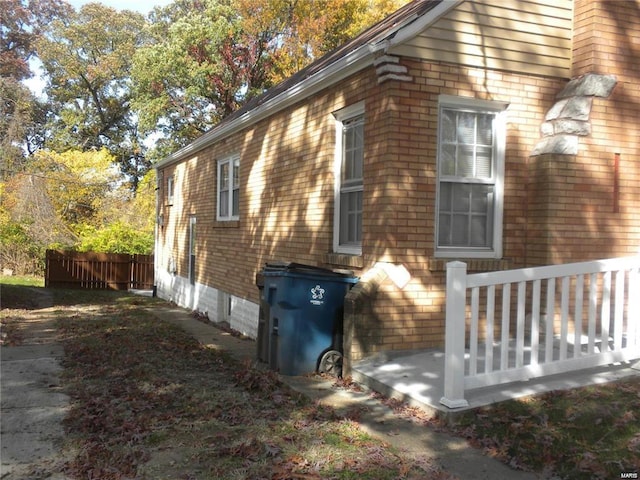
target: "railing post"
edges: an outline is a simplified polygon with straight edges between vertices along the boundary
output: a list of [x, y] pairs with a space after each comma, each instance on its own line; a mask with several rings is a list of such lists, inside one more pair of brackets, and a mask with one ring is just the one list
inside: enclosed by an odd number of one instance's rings
[[446, 295], [445, 346], [444, 395], [439, 402], [449, 408], [460, 408], [470, 406], [464, 398], [464, 367], [465, 345], [465, 317], [466, 295], [466, 283], [467, 265], [462, 262], [455, 261], [447, 263]]

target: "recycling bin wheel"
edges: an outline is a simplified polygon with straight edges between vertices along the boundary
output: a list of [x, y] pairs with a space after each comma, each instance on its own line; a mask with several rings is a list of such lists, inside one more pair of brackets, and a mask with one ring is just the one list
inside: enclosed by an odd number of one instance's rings
[[342, 353], [336, 350], [329, 350], [321, 357], [318, 369], [319, 373], [325, 373], [333, 376], [340, 377], [342, 376], [343, 357]]

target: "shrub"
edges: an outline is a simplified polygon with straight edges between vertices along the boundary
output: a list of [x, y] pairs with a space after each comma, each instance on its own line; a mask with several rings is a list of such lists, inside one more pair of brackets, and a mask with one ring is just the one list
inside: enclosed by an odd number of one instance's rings
[[77, 250], [83, 252], [92, 251], [106, 253], [149, 254], [153, 253], [154, 242], [153, 233], [141, 231], [123, 222], [115, 222], [98, 229], [90, 226], [86, 226], [81, 229], [80, 236], [81, 240], [77, 246]]

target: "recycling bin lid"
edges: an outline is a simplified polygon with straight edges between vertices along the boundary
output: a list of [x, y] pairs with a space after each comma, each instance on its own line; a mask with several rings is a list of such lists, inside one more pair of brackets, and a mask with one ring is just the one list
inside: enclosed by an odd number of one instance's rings
[[353, 272], [348, 270], [333, 270], [315, 266], [292, 262], [274, 261], [276, 262], [267, 262], [262, 272], [265, 276], [274, 275], [278, 275], [284, 273], [299, 274], [319, 276], [328, 276], [348, 279], [349, 278], [355, 278]]

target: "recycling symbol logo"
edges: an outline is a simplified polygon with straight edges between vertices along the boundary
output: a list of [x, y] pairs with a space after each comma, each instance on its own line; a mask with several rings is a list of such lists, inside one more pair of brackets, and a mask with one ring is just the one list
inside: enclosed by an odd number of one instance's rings
[[311, 298], [310, 302], [315, 305], [320, 305], [325, 302], [324, 301], [325, 289], [320, 286], [321, 285], [317, 285], [310, 290], [311, 294]]

